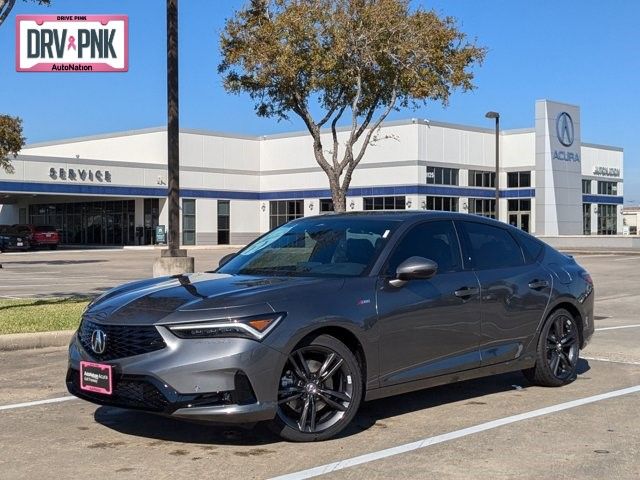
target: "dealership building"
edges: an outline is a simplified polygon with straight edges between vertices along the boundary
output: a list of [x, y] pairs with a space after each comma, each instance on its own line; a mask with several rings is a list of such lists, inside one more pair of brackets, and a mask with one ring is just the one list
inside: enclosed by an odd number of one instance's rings
[[[11, 174], [0, 170], [0, 224], [32, 223], [38, 225], [52, 225], [60, 230], [64, 244], [138, 245], [156, 242], [156, 226], [168, 224], [166, 128], [157, 128], [28, 145], [13, 162], [14, 170]], [[244, 244], [274, 227], [294, 218], [319, 214], [333, 210], [327, 177], [314, 160], [311, 137], [306, 131], [256, 137], [185, 129], [180, 132], [181, 194], [181, 237], [185, 245]], [[533, 128], [500, 131], [499, 219], [540, 236], [622, 234], [623, 174], [623, 150], [619, 147], [582, 142], [579, 106], [543, 100], [536, 102]], [[486, 216], [495, 216], [495, 129], [412, 119], [384, 123], [378, 142], [369, 146], [363, 160], [354, 173], [347, 199], [347, 210], [447, 210]], [[330, 132], [324, 136], [325, 150], [332, 144]], [[342, 141], [349, 135], [346, 128], [338, 133]]]

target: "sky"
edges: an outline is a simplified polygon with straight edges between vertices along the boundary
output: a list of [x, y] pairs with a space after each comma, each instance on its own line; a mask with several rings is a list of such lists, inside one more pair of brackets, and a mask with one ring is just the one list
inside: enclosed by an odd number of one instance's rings
[[[462, 30], [489, 50], [484, 64], [476, 68], [475, 91], [454, 94], [446, 108], [432, 102], [416, 111], [403, 110], [390, 114], [389, 119], [416, 118], [491, 127], [484, 114], [488, 110], [500, 111], [502, 125], [505, 129], [534, 127], [534, 101], [543, 98], [581, 105], [581, 141], [624, 147], [624, 203], [640, 204], [640, 134], [637, 117], [640, 107], [640, 29], [636, 26], [640, 13], [640, 2], [633, 0], [606, 2], [599, 0], [491, 0], [413, 0], [418, 4], [444, 15], [456, 17]], [[18, 0], [11, 15], [0, 28], [0, 113], [21, 116], [28, 143], [166, 125], [166, 75], [165, 0], [52, 0], [52, 7], [38, 6], [36, 2]], [[180, 127], [253, 135], [260, 135], [305, 129], [296, 118], [281, 122], [256, 116], [249, 97], [226, 94], [216, 68], [219, 62], [218, 39], [226, 18], [243, 6], [245, 0], [181, 0], [180, 6]], [[15, 71], [15, 14], [129, 14], [130, 65], [128, 73], [20, 73]]]

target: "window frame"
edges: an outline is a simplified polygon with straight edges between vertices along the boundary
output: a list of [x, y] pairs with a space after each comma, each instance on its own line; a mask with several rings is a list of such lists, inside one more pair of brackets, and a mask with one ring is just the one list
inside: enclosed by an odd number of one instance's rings
[[451, 219], [430, 219], [428, 220], [421, 220], [411, 223], [402, 230], [396, 233], [396, 238], [394, 242], [388, 246], [388, 252], [381, 251], [379, 259], [384, 258], [381, 264], [377, 270], [377, 275], [382, 278], [396, 278], [387, 272], [390, 261], [402, 242], [406, 237], [414, 228], [418, 228], [423, 225], [438, 222], [450, 222], [454, 231], [458, 246], [458, 252], [460, 263], [460, 268], [444, 273], [449, 274], [469, 271], [470, 267], [465, 260], [461, 236], [455, 220]]
[[[197, 245], [197, 210], [196, 199], [188, 198], [183, 198], [181, 206], [182, 212], [182, 245]], [[193, 229], [187, 229], [186, 226], [188, 217], [193, 219]], [[186, 242], [186, 234], [191, 233], [193, 234], [193, 243], [189, 242], [190, 243]], [[186, 213], [185, 205], [193, 205], [193, 213]]]
[[[507, 172], [507, 188], [531, 188], [531, 171], [527, 170], [522, 170], [520, 171]], [[528, 176], [528, 180], [527, 184], [523, 184], [523, 176]], [[515, 178], [515, 185], [511, 185], [511, 180]]]
[[[407, 210], [406, 205], [406, 196], [402, 195], [390, 195], [386, 196], [366, 196], [362, 197], [363, 201], [363, 211], [402, 211]], [[388, 203], [393, 200], [393, 208], [386, 208]], [[367, 203], [370, 203], [373, 208], [367, 208]], [[397, 208], [399, 203], [402, 203], [403, 208]], [[375, 208], [378, 204], [381, 208]], [[400, 198], [402, 201], [400, 202]]]
[[[526, 254], [516, 236], [510, 232], [510, 228], [506, 228], [500, 225], [495, 225], [471, 219], [465, 219], [461, 220], [455, 220], [457, 230], [460, 234], [461, 245], [463, 253], [463, 261], [469, 262], [471, 271], [485, 271], [518, 268], [529, 265]], [[474, 256], [472, 254], [471, 240], [470, 240], [466, 225], [471, 223], [476, 224], [480, 224], [492, 228], [503, 230], [510, 236], [519, 249], [523, 263], [519, 265], [508, 266], [488, 268], [477, 268]]]
[[[445, 167], [429, 165], [426, 168], [427, 177], [426, 178], [426, 183], [432, 185], [442, 185], [459, 186], [459, 168]], [[430, 172], [434, 175], [432, 177], [428, 176]]]

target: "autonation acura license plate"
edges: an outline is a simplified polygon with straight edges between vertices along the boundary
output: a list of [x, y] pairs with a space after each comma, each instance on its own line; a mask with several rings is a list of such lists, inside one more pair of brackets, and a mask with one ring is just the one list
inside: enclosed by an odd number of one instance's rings
[[80, 363], [80, 389], [107, 395], [112, 395], [112, 367], [111, 365], [82, 361]]

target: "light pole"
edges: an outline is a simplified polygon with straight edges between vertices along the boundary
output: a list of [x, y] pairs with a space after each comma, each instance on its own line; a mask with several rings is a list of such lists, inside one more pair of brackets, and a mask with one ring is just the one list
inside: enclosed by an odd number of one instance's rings
[[153, 271], [155, 276], [189, 273], [194, 271], [194, 257], [187, 257], [187, 251], [180, 248], [179, 207], [180, 198], [179, 187], [179, 119], [178, 58], [178, 0], [166, 0], [167, 57], [167, 150], [168, 172], [168, 249], [162, 251], [161, 256], [154, 264]]
[[485, 117], [491, 119], [495, 119], [495, 214], [496, 220], [500, 221], [499, 208], [499, 124], [500, 114], [494, 111], [490, 111], [485, 114]]

